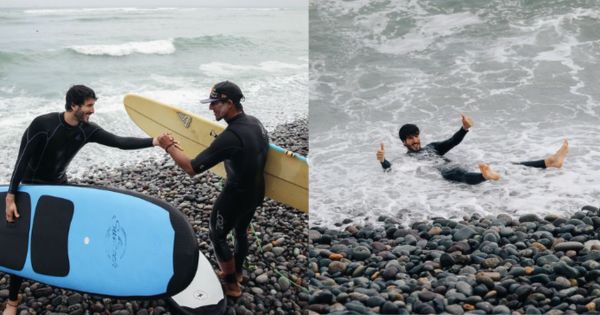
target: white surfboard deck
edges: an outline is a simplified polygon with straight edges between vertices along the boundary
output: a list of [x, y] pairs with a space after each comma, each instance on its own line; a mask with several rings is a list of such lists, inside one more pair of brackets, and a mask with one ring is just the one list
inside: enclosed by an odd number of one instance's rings
[[196, 274], [194, 278], [188, 287], [178, 294], [172, 297], [170, 303], [178, 311], [184, 314], [208, 315], [209, 314], [223, 314], [226, 306], [226, 302], [221, 284], [210, 263], [206, 257], [200, 252], [198, 260], [198, 266]]

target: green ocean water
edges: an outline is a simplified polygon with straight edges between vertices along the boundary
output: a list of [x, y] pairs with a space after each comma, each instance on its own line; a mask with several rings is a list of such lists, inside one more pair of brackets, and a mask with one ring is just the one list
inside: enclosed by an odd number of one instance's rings
[[[268, 128], [308, 116], [308, 13], [305, 9], [291, 8], [112, 8], [28, 9], [0, 9], [0, 124], [4, 140], [0, 146], [0, 176], [8, 179], [14, 165], [22, 133], [35, 116], [49, 112], [63, 110], [66, 90], [73, 84], [85, 84], [94, 89], [99, 97], [92, 120], [111, 132], [122, 135], [144, 136], [142, 132], [130, 121], [123, 108], [122, 99], [126, 93], [137, 93], [199, 113], [213, 119], [205, 104], [199, 105], [198, 100], [206, 97], [212, 84], [224, 80], [231, 80], [241, 86], [246, 96], [245, 108], [248, 113], [259, 117]], [[160, 150], [145, 150], [132, 153], [90, 144], [74, 160], [71, 169], [75, 174], [90, 163], [114, 165], [160, 155]]]

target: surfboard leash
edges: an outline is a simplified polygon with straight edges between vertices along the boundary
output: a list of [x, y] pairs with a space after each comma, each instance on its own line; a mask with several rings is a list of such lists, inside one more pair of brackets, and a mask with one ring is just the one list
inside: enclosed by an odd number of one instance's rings
[[270, 143], [269, 145], [271, 149], [272, 149], [277, 152], [281, 153], [289, 157], [291, 157], [297, 159], [306, 163], [307, 162], [306, 157], [303, 156], [298, 153], [282, 148], [274, 144]]

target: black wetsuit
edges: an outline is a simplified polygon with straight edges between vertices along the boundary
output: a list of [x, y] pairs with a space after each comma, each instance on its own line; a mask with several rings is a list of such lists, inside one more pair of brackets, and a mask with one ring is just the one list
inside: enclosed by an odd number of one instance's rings
[[[15, 167], [12, 175], [8, 192], [15, 194], [20, 183], [50, 184], [63, 184], [67, 183], [66, 171], [69, 164], [78, 151], [88, 142], [93, 142], [122, 149], [135, 149], [152, 147], [152, 138], [142, 138], [120, 137], [110, 133], [93, 123], [81, 123], [77, 126], [71, 126], [65, 122], [63, 113], [56, 112], [39, 116], [34, 119], [23, 135]], [[22, 279], [17, 276], [12, 276], [9, 288], [9, 300], [16, 300]]]
[[545, 160], [535, 160], [533, 161], [527, 161], [515, 163], [516, 164], [518, 164], [531, 167], [542, 168], [546, 168]]
[[237, 272], [241, 272], [244, 260], [248, 252], [247, 230], [256, 209], [263, 201], [265, 192], [264, 171], [269, 145], [269, 141], [267, 133], [260, 121], [251, 116], [242, 113], [227, 121], [228, 126], [213, 142], [209, 147], [192, 160], [192, 166], [196, 174], [203, 172], [222, 161], [224, 161], [227, 178], [222, 191], [215, 202], [210, 219], [210, 235], [217, 258], [221, 261], [229, 261], [233, 255], [226, 241], [226, 235], [235, 228], [235, 263]]
[[[448, 180], [457, 182], [461, 182], [473, 185], [478, 184], [486, 180], [481, 173], [471, 172], [457, 166], [448, 165], [450, 160], [444, 158], [446, 165], [440, 167], [440, 171], [443, 177]], [[422, 149], [416, 152], [410, 151], [407, 153], [410, 155], [429, 155], [442, 156], [461, 142], [468, 131], [461, 127], [451, 138], [441, 142], [434, 142], [429, 144]], [[516, 163], [523, 165], [533, 167], [546, 168], [544, 160], [538, 160], [536, 161], [529, 161]], [[384, 170], [388, 171], [391, 167], [391, 163], [385, 159], [381, 164]]]

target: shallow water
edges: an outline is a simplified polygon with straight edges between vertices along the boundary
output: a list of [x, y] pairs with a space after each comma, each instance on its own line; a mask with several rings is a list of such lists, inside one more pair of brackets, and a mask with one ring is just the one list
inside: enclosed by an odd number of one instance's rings
[[[310, 8], [310, 70], [311, 224], [331, 225], [347, 217], [360, 221], [373, 221], [380, 215], [394, 216], [410, 222], [434, 216], [461, 217], [466, 214], [571, 213], [588, 204], [597, 204], [600, 200], [598, 161], [600, 157], [600, 93], [596, 85], [600, 67], [596, 61], [600, 53], [600, 4], [579, 1], [528, 2], [520, 1], [418, 1], [396, 2], [372, 1], [312, 1]], [[408, 157], [398, 137], [398, 128], [405, 123], [415, 123], [420, 127], [422, 144], [447, 139], [460, 127], [461, 112], [473, 117], [475, 125], [461, 144], [445, 156], [473, 172], [481, 161], [487, 163], [504, 177], [498, 182], [487, 182], [474, 186], [446, 182], [432, 164]], [[544, 158], [558, 149], [564, 138], [569, 138], [570, 150], [563, 168], [542, 170], [513, 165], [508, 162]], [[374, 155], [382, 141], [386, 146], [386, 157], [394, 163], [393, 172], [384, 175]]]

